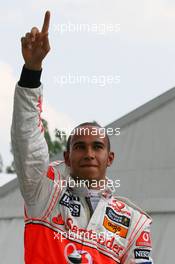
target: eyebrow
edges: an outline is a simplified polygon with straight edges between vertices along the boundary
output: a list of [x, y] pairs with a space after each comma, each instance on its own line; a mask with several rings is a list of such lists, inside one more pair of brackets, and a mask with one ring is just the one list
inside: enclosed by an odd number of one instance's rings
[[95, 141], [92, 143], [101, 145], [105, 146], [105, 144], [103, 142], [99, 141]]
[[[87, 144], [83, 141], [79, 141], [75, 142], [72, 146], [80, 145], [84, 145]], [[97, 141], [93, 141], [92, 144], [96, 144], [105, 146], [105, 144], [103, 142], [99, 141], [95, 140]]]
[[81, 144], [82, 145], [86, 143], [83, 141], [78, 141], [74, 143], [73, 144], [72, 146], [80, 145]]

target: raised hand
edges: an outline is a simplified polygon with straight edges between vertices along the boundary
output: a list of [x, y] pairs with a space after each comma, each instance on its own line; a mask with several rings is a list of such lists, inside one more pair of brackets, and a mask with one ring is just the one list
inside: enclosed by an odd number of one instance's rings
[[21, 38], [22, 49], [22, 53], [25, 63], [25, 67], [32, 70], [40, 70], [42, 66], [42, 62], [45, 57], [50, 50], [50, 48], [48, 36], [48, 32], [50, 20], [50, 13], [48, 10], [45, 14], [43, 25], [41, 32], [40, 32], [38, 28], [34, 27], [32, 28], [30, 33], [26, 33], [25, 37]]

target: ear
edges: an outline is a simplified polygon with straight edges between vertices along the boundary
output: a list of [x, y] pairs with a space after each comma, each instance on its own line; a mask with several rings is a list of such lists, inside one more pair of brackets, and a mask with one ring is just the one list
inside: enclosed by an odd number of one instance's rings
[[64, 153], [64, 160], [66, 165], [70, 167], [70, 163], [69, 154], [70, 154], [69, 151], [64, 151], [63, 155]]
[[109, 152], [108, 156], [107, 167], [110, 167], [114, 159], [114, 155], [115, 157], [114, 152]]

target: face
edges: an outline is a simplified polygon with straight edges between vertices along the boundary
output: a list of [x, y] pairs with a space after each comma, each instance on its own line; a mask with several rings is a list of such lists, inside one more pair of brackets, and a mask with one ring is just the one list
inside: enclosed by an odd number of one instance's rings
[[[64, 156], [66, 165], [70, 167], [70, 172], [73, 178], [76, 178], [86, 180], [97, 180], [105, 179], [106, 171], [107, 167], [111, 165], [114, 158], [114, 153], [109, 151], [108, 146], [108, 142], [106, 137], [102, 137], [98, 130], [98, 127], [89, 126], [85, 126], [85, 132], [80, 134], [80, 133], [73, 135], [70, 142], [70, 151], [64, 153]], [[97, 132], [95, 136], [93, 132], [95, 127]]]

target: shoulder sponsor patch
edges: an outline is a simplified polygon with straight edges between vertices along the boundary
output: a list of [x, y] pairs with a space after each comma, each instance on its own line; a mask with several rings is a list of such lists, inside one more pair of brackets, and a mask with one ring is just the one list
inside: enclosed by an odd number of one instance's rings
[[113, 233], [117, 234], [121, 237], [126, 238], [128, 232], [128, 228], [123, 227], [112, 222], [105, 216], [104, 218], [103, 225], [107, 230]]
[[72, 216], [77, 217], [81, 216], [80, 215], [80, 208], [81, 208], [80, 204], [75, 203], [75, 201], [78, 201], [79, 199], [79, 197], [75, 197], [67, 194], [68, 193], [64, 193], [59, 203], [62, 205], [67, 206], [65, 207], [69, 208], [70, 211]]
[[60, 225], [64, 225], [64, 221], [61, 215], [62, 214], [58, 214], [58, 215], [53, 217], [52, 220], [53, 223]]
[[126, 227], [129, 227], [130, 219], [128, 217], [121, 215], [117, 214], [112, 208], [108, 207], [106, 209], [106, 214], [109, 218], [111, 220], [122, 225]]
[[143, 231], [139, 237], [136, 241], [136, 246], [139, 246], [152, 247], [151, 239], [150, 234], [150, 232]]
[[135, 259], [144, 259], [149, 260], [150, 254], [151, 251], [149, 250], [144, 249], [146, 250], [143, 249], [135, 249], [134, 252]]
[[47, 173], [47, 177], [54, 181], [55, 177], [54, 172], [54, 170], [52, 166], [49, 166]]

